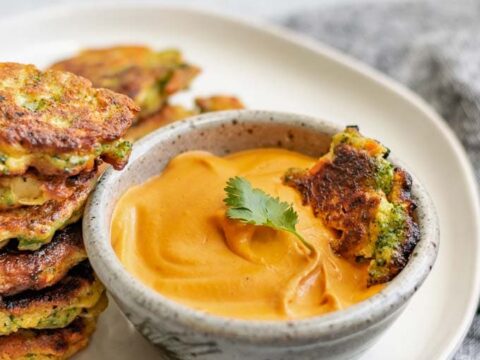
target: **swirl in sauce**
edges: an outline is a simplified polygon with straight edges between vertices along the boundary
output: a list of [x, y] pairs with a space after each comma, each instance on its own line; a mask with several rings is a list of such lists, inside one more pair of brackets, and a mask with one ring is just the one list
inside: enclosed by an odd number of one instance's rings
[[[367, 272], [364, 265], [352, 265], [331, 251], [329, 241], [335, 234], [325, 227], [320, 219], [315, 217], [310, 207], [302, 205], [300, 194], [290, 187], [282, 184], [282, 177], [288, 168], [311, 168], [317, 159], [294, 152], [278, 149], [256, 149], [221, 157], [200, 151], [187, 152], [174, 158], [161, 174], [138, 186], [129, 189], [117, 203], [112, 220], [112, 244], [117, 255], [126, 268], [140, 280], [168, 298], [193, 308], [222, 316], [246, 319], [271, 320], [293, 319], [314, 316], [345, 308], [378, 292], [382, 285], [367, 288]], [[310, 253], [291, 233], [250, 225], [227, 219], [225, 215], [224, 188], [228, 178], [243, 175], [254, 186], [293, 205], [299, 216], [298, 231], [316, 250]]]

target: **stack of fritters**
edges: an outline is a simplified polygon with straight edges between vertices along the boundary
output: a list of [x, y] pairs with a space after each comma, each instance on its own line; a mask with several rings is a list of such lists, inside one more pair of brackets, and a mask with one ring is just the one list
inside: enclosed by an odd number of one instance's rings
[[0, 63], [0, 313], [0, 359], [65, 359], [87, 344], [89, 335], [93, 332], [98, 314], [106, 307], [107, 302], [104, 288], [94, 274], [86, 257], [79, 221], [85, 203], [99, 176], [99, 164], [103, 161], [118, 169], [125, 167], [131, 148], [130, 142], [121, 139], [136, 116], [137, 108], [133, 101], [127, 97], [105, 89], [94, 89], [89, 81], [66, 72], [54, 71], [41, 72], [33, 66], [10, 63]]
[[[66, 359], [85, 347], [96, 326], [97, 317], [107, 306], [105, 290], [90, 267], [84, 247], [79, 220], [86, 200], [101, 173], [101, 161], [111, 164], [116, 169], [124, 168], [131, 150], [131, 144], [121, 137], [135, 140], [166, 124], [204, 112], [244, 108], [236, 97], [216, 96], [196, 99], [195, 108], [189, 109], [168, 103], [169, 96], [188, 87], [200, 70], [184, 62], [180, 53], [174, 50], [155, 52], [145, 47], [124, 46], [103, 49], [83, 51], [75, 57], [53, 65], [51, 70], [42, 73], [33, 66], [0, 62], [0, 360], [35, 359]], [[126, 133], [132, 123], [136, 124]]]
[[137, 46], [118, 46], [102, 49], [96, 49], [84, 50], [74, 57], [64, 60], [53, 65], [52, 69], [68, 71], [91, 80], [94, 86], [106, 88], [126, 95], [133, 99], [137, 106], [141, 109], [135, 121], [135, 125], [129, 130], [126, 136], [128, 139], [135, 140], [164, 125], [199, 113], [224, 110], [243, 109], [243, 105], [237, 98], [223, 95], [196, 99], [196, 106], [192, 110], [181, 106], [169, 104], [168, 99], [171, 95], [188, 88], [193, 80], [200, 72], [199, 68], [184, 61], [181, 53], [176, 50], [166, 50], [157, 52], [147, 47]]

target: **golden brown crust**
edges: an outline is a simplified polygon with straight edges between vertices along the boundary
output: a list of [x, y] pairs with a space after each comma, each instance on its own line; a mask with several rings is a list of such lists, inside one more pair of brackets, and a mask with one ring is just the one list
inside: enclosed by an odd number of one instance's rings
[[166, 104], [159, 112], [152, 115], [133, 125], [127, 132], [125, 138], [132, 141], [135, 141], [155, 130], [161, 127], [182, 119], [195, 115], [195, 112], [187, 109], [181, 106], [171, 105]]
[[415, 205], [411, 197], [411, 178], [404, 170], [395, 167], [387, 160], [388, 150], [379, 143], [360, 135], [357, 128], [352, 127], [334, 136], [329, 153], [323, 156], [310, 171], [290, 171], [285, 177], [285, 182], [300, 191], [305, 204], [311, 205], [314, 214], [322, 219], [327, 227], [331, 229], [334, 236], [331, 241], [331, 248], [341, 256], [355, 263], [368, 263], [368, 286], [390, 281], [404, 268], [419, 238], [418, 226], [415, 220]]
[[79, 317], [65, 328], [59, 329], [35, 330], [20, 330], [19, 332], [6, 336], [0, 336], [0, 352], [2, 360], [42, 360], [46, 359], [53, 360], [62, 360], [70, 357], [87, 346], [89, 341], [89, 337], [95, 332], [96, 322], [96, 318], [89, 318]]
[[[33, 169], [24, 174], [17, 176], [0, 176], [0, 191], [9, 191], [12, 195], [12, 202], [0, 202], [0, 211], [8, 209], [18, 208], [27, 205], [41, 205], [50, 200], [62, 201], [70, 197], [77, 189], [78, 185], [74, 178], [70, 177], [54, 176], [42, 175]], [[29, 184], [30, 187], [34, 187], [36, 198], [31, 199], [27, 196], [22, 196], [22, 189], [18, 189], [23, 184]]]
[[12, 315], [17, 316], [27, 312], [34, 312], [36, 308], [47, 307], [55, 307], [57, 308], [71, 304], [77, 298], [79, 294], [84, 293], [86, 288], [89, 288], [96, 280], [93, 270], [88, 262], [89, 261], [85, 261], [71, 270], [65, 278], [54, 286], [37, 291], [29, 290], [16, 295], [5, 297], [0, 300], [0, 311], [7, 311]]
[[71, 268], [87, 258], [83, 242], [81, 228], [81, 224], [77, 223], [57, 232], [51, 242], [35, 252], [25, 251], [17, 251], [11, 244], [7, 247], [0, 250], [0, 296], [11, 296], [27, 290], [39, 290], [54, 285], [64, 277]]
[[32, 177], [36, 179], [40, 184], [40, 189], [48, 195], [51, 199], [56, 200], [62, 200], [67, 198], [71, 196], [75, 190], [75, 182], [70, 178], [61, 177], [57, 176], [43, 176], [39, 174], [35, 171], [31, 171], [24, 176], [28, 177]]
[[224, 95], [216, 95], [209, 97], [199, 97], [195, 99], [196, 108], [191, 110], [188, 109], [182, 106], [166, 104], [156, 113], [148, 117], [143, 119], [132, 126], [127, 132], [125, 138], [132, 141], [135, 141], [155, 130], [161, 127], [185, 118], [207, 112], [227, 110], [243, 109], [245, 107], [238, 98]]
[[370, 225], [375, 218], [377, 209], [380, 199], [370, 193], [366, 189], [374, 174], [375, 169], [367, 154], [357, 151], [350, 146], [340, 145], [336, 148], [334, 161], [321, 159], [308, 176], [291, 177], [290, 182], [303, 194], [304, 202], [310, 204], [316, 216], [321, 216], [328, 227], [335, 229], [338, 236], [333, 239], [331, 245], [334, 250], [343, 256], [354, 260], [359, 251], [370, 243]]
[[105, 89], [94, 89], [88, 80], [69, 73], [51, 70], [42, 72], [33, 66], [13, 63], [0, 63], [0, 147], [11, 152], [39, 152], [52, 155], [74, 152], [82, 154], [97, 151], [101, 145], [119, 139], [131, 125], [137, 111], [135, 104], [127, 97]]
[[173, 95], [173, 94], [182, 90], [188, 87], [194, 78], [200, 73], [200, 69], [194, 66], [187, 64], [181, 64], [178, 68], [174, 69], [171, 75], [166, 84], [165, 88], [165, 92], [167, 96]]
[[54, 286], [37, 291], [28, 290], [19, 294], [2, 298], [0, 302], [0, 335], [7, 335], [23, 329], [44, 329], [63, 328], [72, 322], [76, 317], [84, 314], [87, 315], [90, 309], [96, 312], [102, 311], [103, 307], [97, 307], [106, 290], [96, 277], [87, 260], [69, 271], [67, 276]]
[[97, 87], [107, 88], [126, 95], [133, 99], [141, 109], [139, 118], [144, 118], [158, 111], [164, 104], [168, 96], [187, 87], [200, 71], [198, 68], [184, 62], [180, 53], [174, 50], [156, 52], [145, 46], [116, 46], [108, 48], [84, 50], [75, 56], [52, 65], [53, 69], [68, 71], [89, 79]]
[[198, 97], [194, 100], [196, 105], [199, 109], [201, 113], [219, 111], [244, 109], [245, 107], [243, 103], [236, 97], [232, 96], [220, 95], [215, 95], [210, 97]]
[[50, 241], [55, 231], [62, 228], [70, 223], [74, 222], [80, 217], [84, 205], [90, 193], [94, 187], [98, 176], [98, 170], [88, 173], [82, 173], [70, 179], [76, 191], [69, 198], [62, 201], [57, 201], [53, 200], [38, 206], [30, 206], [7, 210], [0, 211], [0, 241], [3, 241], [15, 238], [19, 239], [18, 248], [22, 250], [35, 250]]

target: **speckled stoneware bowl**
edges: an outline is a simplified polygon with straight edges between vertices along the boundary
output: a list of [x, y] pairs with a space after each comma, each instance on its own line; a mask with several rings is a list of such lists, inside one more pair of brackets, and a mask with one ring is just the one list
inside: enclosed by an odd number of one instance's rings
[[348, 359], [357, 357], [375, 342], [377, 338], [399, 315], [408, 301], [425, 279], [432, 267], [436, 257], [439, 241], [437, 219], [433, 205], [428, 195], [415, 178], [413, 184], [413, 194], [418, 206], [417, 213], [422, 237], [404, 270], [383, 290], [369, 299], [343, 310], [303, 320], [285, 321], [261, 321], [239, 320], [219, 317], [195, 310], [170, 300], [144, 285], [125, 270], [113, 251], [110, 241], [110, 226], [112, 212], [118, 199], [129, 187], [139, 184], [160, 173], [171, 158], [185, 151], [202, 149], [221, 155], [252, 148], [265, 147], [281, 147], [298, 151], [313, 156], [319, 156], [327, 151], [331, 135], [343, 129], [339, 126], [314, 118], [291, 114], [260, 111], [232, 111], [204, 115], [171, 125], [155, 132], [136, 144], [128, 166], [121, 172], [107, 171], [90, 200], [87, 207], [83, 222], [84, 235], [89, 258], [97, 273], [126, 315], [141, 333], [160, 348], [161, 359], [249, 359], [255, 360], [330, 359]]

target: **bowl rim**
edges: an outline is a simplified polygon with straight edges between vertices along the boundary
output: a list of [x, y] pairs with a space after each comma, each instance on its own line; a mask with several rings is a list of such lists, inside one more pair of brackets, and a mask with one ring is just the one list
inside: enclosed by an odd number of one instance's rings
[[[418, 289], [431, 270], [438, 254], [439, 242], [439, 231], [437, 215], [432, 200], [423, 186], [413, 174], [392, 153], [388, 157], [394, 164], [406, 169], [413, 177], [412, 193], [417, 203], [417, 209], [421, 231], [421, 237], [404, 269], [378, 293], [358, 303], [343, 309], [326, 314], [303, 319], [287, 320], [246, 320], [223, 317], [194, 309], [169, 299], [141, 282], [124, 268], [111, 246], [109, 228], [105, 229], [104, 197], [107, 189], [126, 172], [117, 172], [110, 168], [105, 172], [87, 203], [83, 220], [84, 241], [90, 261], [98, 276], [114, 296], [136, 303], [153, 317], [174, 323], [191, 331], [244, 343], [269, 345], [278, 344], [306, 344], [313, 341], [334, 341], [340, 337], [346, 337], [382, 322], [396, 313]], [[262, 122], [281, 124], [293, 127], [303, 127], [315, 132], [331, 135], [342, 130], [343, 126], [310, 116], [285, 112], [250, 110], [235, 110], [204, 114], [179, 121], [155, 131], [145, 137], [135, 144], [129, 164], [146, 155], [150, 149], [164, 142], [170, 141], [171, 137], [187, 133], [193, 129], [210, 129], [235, 120], [244, 123], [258, 124]]]

